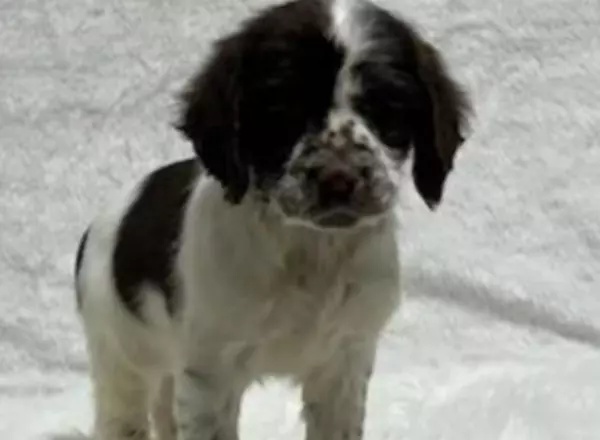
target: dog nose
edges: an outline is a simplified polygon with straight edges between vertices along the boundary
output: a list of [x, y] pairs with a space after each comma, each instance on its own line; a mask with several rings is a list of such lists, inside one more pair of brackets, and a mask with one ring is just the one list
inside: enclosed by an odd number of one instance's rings
[[329, 206], [342, 205], [349, 202], [356, 189], [357, 183], [357, 177], [348, 171], [340, 169], [335, 169], [322, 172], [319, 181], [319, 198], [322, 206]]

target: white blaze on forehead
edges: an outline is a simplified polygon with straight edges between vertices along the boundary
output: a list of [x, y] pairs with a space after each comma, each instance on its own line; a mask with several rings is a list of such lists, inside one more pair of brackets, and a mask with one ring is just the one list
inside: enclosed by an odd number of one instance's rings
[[348, 51], [348, 56], [356, 55], [364, 49], [368, 42], [368, 30], [366, 24], [361, 18], [361, 11], [368, 6], [367, 0], [332, 0], [330, 12], [331, 16], [331, 31], [333, 39]]
[[354, 126], [356, 122], [356, 115], [355, 115], [347, 109], [335, 109], [330, 112], [328, 116], [328, 122], [327, 126], [329, 130], [333, 132], [337, 132], [341, 130], [345, 126]]
[[370, 0], [330, 0], [329, 8], [331, 22], [330, 31], [330, 38], [344, 50], [345, 59], [337, 78], [334, 94], [334, 107], [351, 110], [351, 97], [357, 95], [360, 91], [360, 83], [351, 72], [352, 66], [366, 54], [370, 45], [370, 30], [366, 18], [365, 10], [371, 6]]

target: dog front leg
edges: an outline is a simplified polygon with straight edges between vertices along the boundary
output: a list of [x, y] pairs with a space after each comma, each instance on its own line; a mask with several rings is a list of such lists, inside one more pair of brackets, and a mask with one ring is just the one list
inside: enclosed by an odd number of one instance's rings
[[237, 381], [228, 376], [193, 368], [187, 368], [176, 377], [176, 390], [175, 409], [178, 440], [238, 440], [238, 422], [240, 402], [244, 387]]
[[374, 357], [374, 349], [370, 347], [346, 347], [340, 355], [333, 358], [324, 365], [313, 370], [303, 380], [303, 392], [304, 408], [303, 413], [306, 424], [306, 440], [361, 440], [363, 436], [363, 428], [368, 384], [371, 374]]

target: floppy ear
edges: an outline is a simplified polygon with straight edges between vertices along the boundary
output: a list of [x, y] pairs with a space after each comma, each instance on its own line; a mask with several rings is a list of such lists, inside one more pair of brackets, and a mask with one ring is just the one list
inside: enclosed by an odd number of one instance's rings
[[465, 127], [470, 109], [470, 105], [466, 94], [450, 76], [443, 60], [438, 51], [428, 43], [417, 39], [416, 44], [417, 66], [417, 75], [423, 86], [425, 98], [416, 116], [414, 135], [414, 151], [413, 176], [416, 188], [429, 207], [433, 209], [439, 204], [442, 198], [446, 178], [453, 166], [453, 160], [456, 152], [465, 140], [462, 133]]
[[247, 191], [249, 184], [249, 169], [242, 155], [239, 143], [239, 106], [241, 98], [239, 84], [241, 49], [238, 40], [231, 38], [218, 42], [212, 55], [203, 69], [190, 82], [181, 96], [183, 105], [181, 118], [176, 128], [180, 130], [193, 144], [194, 149], [205, 169], [221, 183], [225, 190], [227, 199], [233, 203], [239, 203]]

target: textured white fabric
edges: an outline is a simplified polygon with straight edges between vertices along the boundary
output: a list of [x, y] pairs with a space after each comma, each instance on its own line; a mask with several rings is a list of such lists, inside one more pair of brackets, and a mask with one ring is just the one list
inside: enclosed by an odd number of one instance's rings
[[[369, 439], [454, 440], [591, 440], [600, 438], [600, 70], [600, 6], [597, 0], [386, 0], [388, 5], [412, 19], [443, 49], [455, 73], [472, 92], [477, 116], [472, 136], [457, 161], [441, 210], [431, 215], [408, 187], [405, 201], [404, 264], [407, 304], [385, 336], [370, 397], [367, 433]], [[208, 42], [268, 0], [0, 0], [0, 438], [4, 440], [81, 439], [72, 429], [87, 431], [91, 417], [83, 342], [75, 311], [71, 281], [74, 251], [80, 234], [102, 202], [158, 164], [187, 155], [190, 149], [169, 126], [174, 117], [174, 94], [204, 56]], [[254, 389], [244, 403], [242, 439], [299, 439], [302, 432], [297, 394], [282, 385]]]

